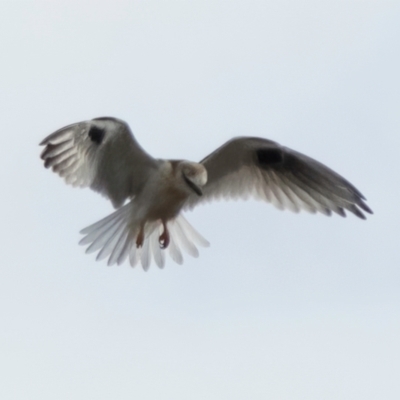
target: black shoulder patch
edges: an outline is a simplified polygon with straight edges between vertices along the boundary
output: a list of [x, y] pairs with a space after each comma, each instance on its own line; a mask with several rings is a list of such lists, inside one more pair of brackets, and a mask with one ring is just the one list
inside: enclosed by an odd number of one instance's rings
[[277, 148], [265, 148], [263, 149], [256, 150], [256, 152], [257, 160], [260, 165], [260, 166], [264, 166], [275, 165], [281, 163], [283, 160], [283, 153], [281, 149]]
[[95, 126], [92, 126], [89, 131], [88, 134], [88, 135], [92, 141], [98, 145], [100, 145], [102, 142], [104, 138], [105, 134], [105, 130]]

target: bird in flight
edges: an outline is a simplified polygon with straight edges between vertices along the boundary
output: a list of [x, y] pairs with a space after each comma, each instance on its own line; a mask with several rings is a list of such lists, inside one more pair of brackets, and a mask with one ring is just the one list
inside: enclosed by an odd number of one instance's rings
[[364, 212], [373, 213], [364, 201], [365, 197], [348, 181], [324, 165], [313, 159], [270, 140], [254, 137], [239, 137], [231, 139], [198, 163], [184, 160], [172, 160], [156, 159], [143, 150], [134, 137], [126, 122], [112, 117], [101, 117], [67, 126], [58, 130], [44, 139], [40, 144], [45, 146], [41, 154], [45, 167], [50, 168], [64, 179], [66, 183], [76, 187], [88, 187], [108, 198], [117, 211], [82, 230], [83, 238], [79, 244], [88, 245], [86, 253], [97, 252], [97, 261], [108, 257], [108, 265], [120, 264], [128, 259], [132, 267], [140, 261], [145, 271], [149, 268], [152, 258], [159, 267], [165, 266], [166, 251], [177, 264], [183, 263], [182, 249], [194, 257], [198, 256], [197, 246], [209, 246], [208, 242], [184, 218], [182, 211], [190, 210], [201, 203], [216, 199], [257, 198], [271, 203], [280, 209], [289, 209], [295, 212], [302, 210], [329, 215], [333, 212], [344, 217], [346, 210], [365, 220]]

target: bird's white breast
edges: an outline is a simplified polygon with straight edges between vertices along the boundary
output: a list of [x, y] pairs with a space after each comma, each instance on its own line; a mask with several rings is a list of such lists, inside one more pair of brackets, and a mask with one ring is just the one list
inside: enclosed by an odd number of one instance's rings
[[175, 162], [165, 161], [149, 180], [138, 199], [144, 208], [145, 220], [151, 221], [160, 219], [166, 221], [176, 217], [179, 213], [184, 203], [188, 197], [189, 193], [176, 170], [178, 164]]

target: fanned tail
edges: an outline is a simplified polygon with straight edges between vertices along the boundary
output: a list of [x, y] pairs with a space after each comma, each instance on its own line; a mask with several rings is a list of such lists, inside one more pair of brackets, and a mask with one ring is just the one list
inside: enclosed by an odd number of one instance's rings
[[96, 260], [101, 260], [108, 257], [107, 265], [121, 264], [128, 259], [131, 266], [135, 267], [140, 261], [145, 272], [149, 268], [153, 259], [158, 267], [164, 268], [167, 251], [171, 257], [178, 265], [183, 263], [182, 249], [193, 257], [199, 257], [197, 246], [209, 247], [209, 242], [198, 233], [181, 214], [173, 220], [167, 222], [167, 226], [170, 236], [170, 242], [168, 248], [164, 249], [160, 247], [159, 238], [163, 231], [162, 221], [147, 222], [144, 228], [144, 241], [142, 247], [137, 248], [136, 241], [140, 228], [140, 222], [132, 217], [134, 210], [132, 203], [128, 203], [110, 215], [80, 231], [85, 235], [80, 241], [79, 245], [88, 245], [86, 253], [98, 252]]

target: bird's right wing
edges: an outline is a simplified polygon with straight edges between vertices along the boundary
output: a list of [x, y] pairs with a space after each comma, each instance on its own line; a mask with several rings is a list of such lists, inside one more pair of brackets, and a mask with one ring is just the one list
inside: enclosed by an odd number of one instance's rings
[[126, 199], [134, 197], [140, 190], [152, 172], [158, 168], [158, 161], [145, 152], [136, 141], [126, 123], [118, 119], [109, 117], [103, 117], [66, 126], [45, 138], [40, 144], [46, 146], [41, 154], [45, 167], [49, 168], [65, 179], [66, 183], [74, 186], [89, 187], [109, 198], [116, 208], [121, 206]]
[[302, 209], [313, 213], [318, 212], [329, 215], [333, 212], [345, 217], [345, 209], [361, 218], [365, 218], [363, 211], [372, 213], [371, 209], [366, 205], [364, 196], [348, 181], [332, 170], [321, 163], [307, 156], [272, 141], [260, 138], [243, 137], [230, 140], [201, 161], [208, 173], [208, 181], [202, 188], [204, 196], [191, 195], [185, 205], [185, 209], [190, 209], [203, 202], [221, 198], [228, 199], [254, 197], [270, 202], [281, 209], [290, 209], [297, 212]]

